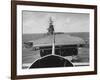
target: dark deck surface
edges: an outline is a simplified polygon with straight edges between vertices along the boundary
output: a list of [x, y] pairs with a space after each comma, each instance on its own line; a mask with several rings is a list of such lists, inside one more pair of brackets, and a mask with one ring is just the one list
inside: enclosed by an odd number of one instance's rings
[[73, 65], [70, 61], [60, 56], [54, 55], [49, 55], [44, 57], [40, 59], [39, 59], [35, 62], [32, 64], [30, 68], [42, 68], [55, 67], [72, 67]]

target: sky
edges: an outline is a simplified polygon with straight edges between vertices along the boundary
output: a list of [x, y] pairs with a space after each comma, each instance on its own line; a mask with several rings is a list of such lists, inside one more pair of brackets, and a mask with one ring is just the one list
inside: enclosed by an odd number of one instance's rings
[[56, 32], [64, 32], [66, 33], [69, 32], [67, 33], [72, 32], [89, 32], [89, 21], [90, 23], [89, 18], [89, 14], [85, 13], [69, 13], [65, 12], [67, 13], [55, 12], [47, 12], [31, 11], [23, 11], [22, 14], [22, 18], [23, 30], [23, 34], [27, 34], [38, 33], [47, 33], [47, 29], [49, 26], [49, 21], [50, 17], [52, 18], [55, 31]]

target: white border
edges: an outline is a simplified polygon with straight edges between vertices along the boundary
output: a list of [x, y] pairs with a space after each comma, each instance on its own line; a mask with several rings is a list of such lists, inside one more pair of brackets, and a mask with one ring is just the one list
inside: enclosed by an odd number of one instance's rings
[[[34, 74], [32, 75], [41, 74], [56, 73], [62, 73], [77, 72], [81, 72], [90, 71], [94, 71], [94, 10], [92, 9], [85, 9], [69, 8], [63, 8], [53, 7], [33, 6], [17, 5], [17, 75], [27, 75]], [[53, 68], [37, 69], [22, 69], [22, 10], [26, 10], [37, 11], [47, 11], [51, 12], [49, 11], [56, 12], [66, 12], [81, 13], [89, 13], [90, 15], [90, 54], [91, 52], [90, 57], [90, 66], [73, 67], [69, 67], [65, 68], [67, 67], [61, 68]]]

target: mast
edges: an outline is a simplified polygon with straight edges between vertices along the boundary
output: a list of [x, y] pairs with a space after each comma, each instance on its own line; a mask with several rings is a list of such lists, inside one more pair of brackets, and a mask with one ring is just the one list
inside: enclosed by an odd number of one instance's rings
[[48, 31], [48, 35], [51, 35], [52, 37], [52, 55], [56, 54], [55, 53], [55, 34], [54, 27], [52, 19], [52, 17], [50, 17], [49, 22], [50, 20]]
[[50, 16], [49, 23], [48, 33], [47, 34], [49, 35], [53, 35], [54, 31], [54, 28], [52, 18]]

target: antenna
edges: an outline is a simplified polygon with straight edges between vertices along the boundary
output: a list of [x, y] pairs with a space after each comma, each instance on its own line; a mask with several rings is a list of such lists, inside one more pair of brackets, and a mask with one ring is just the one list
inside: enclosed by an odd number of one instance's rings
[[52, 55], [56, 54], [55, 53], [55, 34], [51, 35], [53, 36], [52, 40], [53, 38], [52, 47]]

